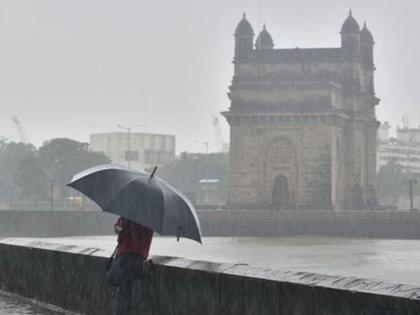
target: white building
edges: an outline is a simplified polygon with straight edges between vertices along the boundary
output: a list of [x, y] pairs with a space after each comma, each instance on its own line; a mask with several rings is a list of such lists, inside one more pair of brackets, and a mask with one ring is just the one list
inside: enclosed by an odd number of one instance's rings
[[390, 127], [388, 123], [383, 123], [379, 129], [378, 134], [378, 161], [377, 165], [378, 169], [382, 166], [387, 164], [389, 161], [394, 160], [397, 164], [402, 166], [405, 172], [410, 173], [415, 173], [420, 174], [420, 128], [417, 129], [413, 128], [397, 128], [396, 138], [390, 138], [388, 132]]
[[384, 122], [383, 124], [382, 122], [378, 129], [377, 138], [378, 136], [378, 142], [380, 143], [384, 142], [388, 142], [390, 139], [389, 131], [391, 127], [389, 123], [388, 122]]
[[171, 162], [175, 159], [175, 135], [169, 135], [142, 133], [113, 132], [109, 133], [90, 134], [90, 147], [92, 151], [98, 152], [102, 152], [110, 158], [112, 162], [128, 166], [137, 169], [144, 169], [164, 165]]

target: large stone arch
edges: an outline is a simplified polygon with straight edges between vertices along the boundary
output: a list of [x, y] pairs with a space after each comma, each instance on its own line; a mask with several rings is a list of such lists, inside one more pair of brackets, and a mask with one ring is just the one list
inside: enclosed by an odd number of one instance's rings
[[[283, 136], [279, 136], [271, 139], [267, 142], [264, 156], [265, 160], [264, 181], [265, 185], [265, 197], [268, 203], [271, 208], [280, 208], [285, 209], [286, 202], [290, 210], [296, 208], [297, 192], [297, 184], [298, 166], [296, 145], [288, 138]], [[287, 189], [287, 201], [281, 202], [274, 196], [276, 192], [273, 190], [278, 190], [278, 193], [282, 193], [286, 194]]]

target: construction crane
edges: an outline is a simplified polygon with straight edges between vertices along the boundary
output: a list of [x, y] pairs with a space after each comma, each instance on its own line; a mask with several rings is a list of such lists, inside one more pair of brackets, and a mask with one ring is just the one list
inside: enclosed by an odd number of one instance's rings
[[228, 145], [225, 141], [222, 134], [218, 117], [212, 115], [212, 118], [213, 126], [215, 134], [217, 150], [219, 152], [226, 152], [229, 150], [229, 146]]
[[12, 121], [16, 126], [18, 131], [18, 133], [20, 137], [20, 141], [25, 144], [27, 144], [27, 142], [26, 137], [21, 124], [18, 118], [13, 116]]

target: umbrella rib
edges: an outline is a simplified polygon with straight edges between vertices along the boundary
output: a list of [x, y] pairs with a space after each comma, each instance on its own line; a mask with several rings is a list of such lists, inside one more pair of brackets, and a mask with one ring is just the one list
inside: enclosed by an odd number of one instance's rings
[[[161, 226], [161, 231], [163, 231], [164, 226], [165, 214], [165, 210], [163, 212], [162, 210]], [[163, 187], [160, 182], [159, 180], [155, 180], [155, 181], [159, 187], [162, 192], [163, 192], [164, 191], [162, 187]], [[162, 193], [163, 202], [163, 206], [164, 208], [165, 209], [165, 195], [166, 194]]]
[[[189, 200], [184, 197], [182, 193], [181, 193], [176, 189], [169, 184], [164, 181], [160, 179], [157, 179], [156, 181], [163, 192], [163, 189], [168, 189], [176, 193], [177, 195], [182, 197], [184, 201], [189, 202]], [[199, 220], [196, 216], [195, 212], [194, 212], [190, 210], [190, 214], [191, 214], [198, 225], [199, 225]], [[165, 218], [165, 216], [163, 212], [162, 223], [162, 230], [163, 230]], [[196, 226], [198, 235], [201, 235], [201, 228], [197, 226]], [[180, 236], [176, 233], [172, 234], [169, 234], [167, 235]], [[162, 195], [165, 196], [165, 194]]]

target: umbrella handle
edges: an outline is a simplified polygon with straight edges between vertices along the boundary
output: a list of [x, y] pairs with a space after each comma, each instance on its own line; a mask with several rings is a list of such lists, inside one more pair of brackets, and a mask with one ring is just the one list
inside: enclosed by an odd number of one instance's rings
[[177, 228], [177, 242], [179, 242], [180, 238], [180, 233], [183, 229], [183, 227], [181, 226]]

